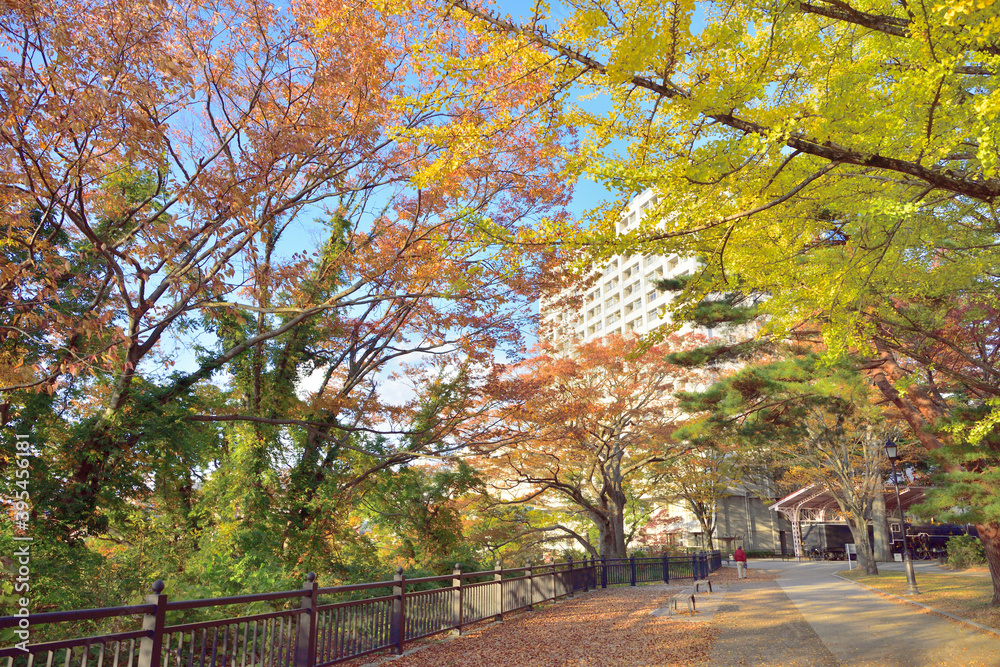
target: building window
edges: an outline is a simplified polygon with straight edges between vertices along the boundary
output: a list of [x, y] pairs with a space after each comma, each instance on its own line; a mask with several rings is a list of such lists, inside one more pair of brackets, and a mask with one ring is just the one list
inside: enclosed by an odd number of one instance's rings
[[656, 300], [658, 294], [656, 290], [653, 290], [648, 292], [646, 296], [647, 298], [647, 303], [650, 303]]

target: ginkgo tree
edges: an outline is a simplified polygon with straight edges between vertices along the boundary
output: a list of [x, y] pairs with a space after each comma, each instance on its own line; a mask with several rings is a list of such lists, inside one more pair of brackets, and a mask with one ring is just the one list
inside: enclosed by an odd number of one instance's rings
[[[612, 201], [591, 213], [592, 229], [583, 236], [565, 235], [602, 257], [629, 251], [698, 254], [704, 269], [677, 308], [682, 311], [708, 294], [740, 288], [768, 294], [761, 308], [775, 334], [818, 323], [833, 356], [854, 349], [870, 356], [869, 375], [927, 450], [971, 449], [945, 458], [944, 467], [979, 490], [962, 496], [975, 512], [994, 581], [994, 605], [1000, 604], [1000, 516], [995, 512], [996, 402], [1000, 395], [990, 351], [958, 336], [997, 305], [1000, 170], [997, 70], [1000, 65], [1000, 14], [995, 3], [935, 0], [919, 4], [864, 0], [781, 0], [777, 2], [664, 0], [613, 3], [570, 1], [562, 24], [544, 27], [548, 17], [541, 13], [522, 23], [490, 14], [465, 0], [448, 3], [482, 20], [484, 29], [519, 36], [526, 45], [544, 48], [567, 68], [564, 86], [579, 85], [604, 97], [609, 105], [569, 112], [565, 121], [589, 131], [590, 142], [579, 165], [592, 176], [625, 195], [653, 187], [660, 199], [636, 231], [620, 235], [614, 226], [624, 202]], [[954, 408], [967, 403], [984, 408], [965, 415], [983, 426], [977, 431], [962, 430]], [[942, 367], [926, 361], [933, 355], [954, 362]], [[972, 435], [953, 442], [956, 431]]]

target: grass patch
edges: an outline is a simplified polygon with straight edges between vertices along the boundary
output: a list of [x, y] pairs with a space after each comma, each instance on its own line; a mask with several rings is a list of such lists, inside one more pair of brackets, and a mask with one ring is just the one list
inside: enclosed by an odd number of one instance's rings
[[906, 581], [905, 572], [885, 571], [876, 576], [868, 576], [861, 570], [852, 570], [837, 573], [842, 577], [853, 580], [880, 591], [912, 600], [995, 629], [1000, 631], [1000, 608], [990, 607], [989, 603], [992, 598], [993, 589], [991, 580], [987, 578], [965, 576], [953, 574], [921, 573], [917, 577], [917, 585], [921, 595], [909, 597], [905, 594]]

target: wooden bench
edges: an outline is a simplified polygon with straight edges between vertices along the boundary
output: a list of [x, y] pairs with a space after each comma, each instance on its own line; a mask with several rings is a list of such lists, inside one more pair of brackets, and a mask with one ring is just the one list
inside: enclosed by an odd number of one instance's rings
[[711, 593], [713, 592], [711, 581], [707, 579], [704, 579], [695, 581], [694, 586], [694, 592], [696, 593], [701, 592], [701, 588], [707, 588], [708, 592]]
[[686, 602], [689, 610], [691, 614], [696, 613], [695, 604], [695, 592], [693, 588], [686, 588], [673, 595], [669, 600], [670, 606], [674, 611], [677, 611], [678, 603], [682, 601]]

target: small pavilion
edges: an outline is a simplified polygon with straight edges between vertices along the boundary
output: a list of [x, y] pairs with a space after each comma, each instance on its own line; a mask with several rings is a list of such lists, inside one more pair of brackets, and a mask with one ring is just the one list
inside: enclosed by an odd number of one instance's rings
[[[791, 522], [795, 557], [801, 560], [804, 556], [802, 534], [802, 523], [846, 522], [837, 501], [827, 489], [820, 485], [809, 485], [790, 494], [770, 505], [768, 509], [782, 513]], [[899, 504], [897, 504], [895, 489], [889, 485], [884, 494], [887, 516], [899, 515], [900, 504], [904, 511], [911, 506], [923, 502], [927, 486], [908, 486], [899, 488]]]

